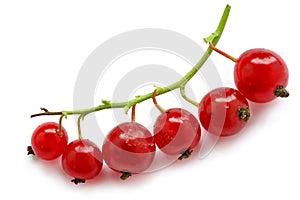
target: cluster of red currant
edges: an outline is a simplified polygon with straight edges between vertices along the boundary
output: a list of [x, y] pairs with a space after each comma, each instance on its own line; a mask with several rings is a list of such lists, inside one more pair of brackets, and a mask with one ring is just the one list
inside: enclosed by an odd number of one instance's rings
[[[167, 155], [177, 155], [179, 160], [189, 157], [196, 146], [200, 143], [201, 135], [201, 129], [197, 118], [187, 110], [180, 108], [163, 109], [156, 101], [156, 95], [159, 94], [159, 88], [149, 95], [154, 104], [161, 112], [156, 121], [153, 130], [153, 134], [145, 127], [135, 121], [135, 104], [131, 107], [132, 111], [132, 117], [131, 121], [120, 124], [113, 128], [107, 135], [105, 139], [101, 150], [96, 144], [87, 139], [82, 138], [80, 131], [80, 121], [88, 112], [70, 112], [70, 114], [79, 114], [78, 123], [79, 139], [75, 140], [68, 144], [68, 136], [66, 130], [61, 126], [61, 121], [67, 114], [64, 112], [50, 112], [46, 109], [42, 107], [43, 113], [32, 115], [32, 117], [43, 115], [61, 115], [59, 123], [52, 122], [44, 123], [37, 127], [33, 133], [31, 140], [31, 146], [28, 147], [28, 154], [34, 154], [39, 158], [46, 160], [56, 159], [61, 156], [61, 162], [63, 170], [69, 175], [74, 178], [72, 181], [77, 184], [96, 177], [101, 172], [104, 160], [107, 166], [113, 170], [121, 174], [121, 179], [126, 179], [133, 174], [137, 174], [143, 172], [148, 169], [153, 162], [158, 148], [162, 152]], [[240, 131], [246, 124], [250, 116], [250, 110], [248, 100], [259, 103], [269, 102], [277, 97], [286, 97], [290, 94], [285, 90], [288, 82], [288, 70], [286, 65], [282, 58], [274, 52], [266, 49], [252, 49], [245, 52], [237, 59], [223, 52], [215, 47], [216, 41], [211, 39], [209, 49], [211, 51], [215, 51], [234, 61], [235, 62], [234, 75], [234, 79], [237, 89], [223, 87], [215, 89], [206, 94], [197, 106], [201, 125], [207, 132], [221, 137], [234, 135]], [[113, 107], [111, 103], [105, 101], [102, 108], [106, 108]]]

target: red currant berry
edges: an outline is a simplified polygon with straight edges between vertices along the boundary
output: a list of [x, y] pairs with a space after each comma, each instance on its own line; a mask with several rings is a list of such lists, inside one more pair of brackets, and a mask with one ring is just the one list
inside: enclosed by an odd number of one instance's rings
[[234, 73], [234, 77], [236, 86], [241, 93], [248, 99], [254, 102], [260, 102], [258, 103], [268, 102], [274, 99], [279, 96], [282, 97], [288, 97], [288, 92], [283, 89], [287, 86], [289, 74], [288, 73], [288, 69], [285, 62], [279, 55], [272, 51], [265, 49], [261, 49], [252, 49], [245, 52], [239, 57], [236, 63]]
[[67, 174], [75, 178], [73, 182], [77, 183], [85, 180], [94, 178], [101, 172], [103, 164], [103, 160], [102, 153], [96, 144], [95, 144], [89, 140], [85, 139], [79, 139], [70, 143], [66, 148], [62, 156], [62, 161], [61, 159], [63, 169]]
[[224, 136], [228, 136], [233, 135], [239, 132], [245, 125], [250, 116], [248, 103], [245, 97], [238, 91], [234, 89], [225, 87], [221, 87], [213, 90], [204, 96], [200, 103], [199, 108], [199, 115], [200, 121], [203, 127], [210, 133], [217, 135]]
[[201, 135], [201, 131], [200, 126], [198, 121], [191, 113], [186, 110], [178, 108], [174, 108], [168, 110], [160, 115], [157, 119], [154, 126], [154, 140], [160, 150], [169, 155], [181, 154], [188, 150], [191, 150], [199, 143]]
[[102, 148], [104, 159], [106, 163], [110, 168], [114, 170], [122, 173], [121, 179], [127, 179], [131, 174], [136, 173], [140, 173], [146, 170], [150, 166], [154, 159], [156, 148], [153, 137], [147, 128], [135, 122], [127, 122], [119, 125], [112, 129], [106, 137]]
[[62, 154], [66, 147], [68, 142], [68, 136], [66, 131], [62, 126], [61, 129], [61, 133], [59, 133], [59, 126], [57, 123], [53, 122], [48, 122], [40, 125], [35, 129], [31, 138], [31, 141], [32, 149], [35, 155], [40, 158], [46, 160], [52, 160], [57, 158]]

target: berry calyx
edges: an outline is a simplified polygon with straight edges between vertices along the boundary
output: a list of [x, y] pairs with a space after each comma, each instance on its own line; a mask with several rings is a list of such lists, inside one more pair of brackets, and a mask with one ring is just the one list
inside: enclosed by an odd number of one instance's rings
[[123, 174], [119, 177], [123, 180], [125, 180], [131, 176], [132, 176], [132, 173], [130, 172], [120, 172]]
[[279, 85], [274, 92], [274, 95], [277, 97], [283, 97], [281, 98], [288, 97], [289, 96], [289, 92], [285, 89], [283, 85]]
[[27, 147], [28, 154], [34, 154], [39, 158], [43, 159], [44, 160], [52, 160], [57, 158], [62, 154], [66, 147], [68, 142], [68, 136], [66, 130], [58, 124], [54, 122], [47, 122], [38, 126], [34, 131], [31, 138], [31, 147]]
[[243, 53], [238, 59], [235, 66], [234, 73], [234, 78], [236, 86], [241, 93], [248, 99], [254, 102], [261, 103], [267, 102], [271, 101], [277, 97], [286, 97], [290, 94], [284, 89], [287, 85], [289, 76], [288, 69], [283, 59], [276, 53], [270, 50], [266, 49], [256, 48], [258, 49], [251, 49]]
[[35, 154], [31, 146], [27, 146], [27, 155], [35, 155]]
[[208, 132], [218, 136], [230, 136], [235, 134], [239, 132], [246, 124], [250, 117], [249, 105], [245, 97], [238, 91], [232, 88], [225, 87], [221, 87], [213, 90], [206, 94], [201, 101], [199, 107], [199, 118], [202, 125]]
[[249, 120], [250, 116], [249, 107], [245, 107], [243, 108], [239, 108], [238, 111], [238, 117], [242, 120], [246, 122]]
[[96, 144], [87, 139], [79, 139], [70, 143], [66, 148], [62, 156], [61, 162], [63, 169], [66, 173], [75, 178], [71, 181], [76, 184], [85, 182], [85, 180], [92, 179], [94, 178], [101, 172], [103, 164], [103, 158], [102, 153]]
[[186, 159], [190, 157], [193, 151], [194, 150], [186, 149], [188, 150], [184, 151], [178, 159], [179, 160]]
[[86, 181], [87, 180], [76, 178], [72, 179], [71, 182], [72, 182], [77, 185], [77, 184], [81, 183], [85, 183]]

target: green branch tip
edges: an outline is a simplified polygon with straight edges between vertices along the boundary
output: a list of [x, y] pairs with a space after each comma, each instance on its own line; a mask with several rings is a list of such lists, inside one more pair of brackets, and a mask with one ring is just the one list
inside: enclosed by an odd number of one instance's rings
[[211, 43], [215, 45], [217, 45], [216, 44], [220, 38], [225, 27], [227, 20], [228, 19], [231, 8], [231, 6], [227, 4], [222, 15], [222, 17], [216, 30], [210, 35], [208, 37], [204, 38], [203, 39], [205, 43]]

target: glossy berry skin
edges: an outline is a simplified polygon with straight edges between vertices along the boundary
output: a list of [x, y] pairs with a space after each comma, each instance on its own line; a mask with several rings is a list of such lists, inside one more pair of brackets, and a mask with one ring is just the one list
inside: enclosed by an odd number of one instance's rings
[[87, 139], [79, 139], [70, 143], [66, 148], [62, 156], [61, 162], [64, 171], [69, 175], [75, 178], [81, 179], [85, 180], [94, 178], [101, 172], [103, 164], [103, 157], [101, 151], [96, 144]]
[[59, 133], [59, 126], [57, 123], [53, 122], [47, 122], [40, 125], [35, 129], [31, 138], [31, 142], [32, 148], [36, 156], [44, 160], [52, 160], [57, 158], [62, 154], [66, 147], [68, 142], [68, 136], [66, 131], [62, 126], [62, 131], [60, 136]]
[[112, 169], [116, 171], [121, 172], [140, 173], [146, 170], [150, 166], [154, 159], [156, 148], [153, 137], [147, 128], [140, 124], [135, 122], [126, 122], [121, 124], [120, 124], [111, 130], [104, 141], [102, 149], [105, 161], [108, 166]]
[[236, 63], [234, 71], [234, 78], [237, 89], [248, 99], [254, 102], [261, 103], [268, 102], [276, 98], [274, 92], [279, 85], [286, 87], [288, 83], [288, 79], [289, 75], [287, 66], [283, 59], [276, 53], [270, 50], [256, 48], [258, 49], [252, 49], [245, 52], [239, 57]]
[[201, 135], [201, 129], [198, 120], [191, 113], [186, 110], [179, 108], [173, 108], [168, 110], [164, 113], [160, 114], [157, 119], [154, 126], [154, 138], [155, 142], [160, 150], [169, 155], [173, 155], [180, 154], [187, 150], [191, 150], [199, 143]]
[[246, 122], [249, 118], [249, 112], [247, 116], [244, 112], [238, 112], [242, 110], [248, 111], [249, 106], [247, 101], [245, 97], [238, 91], [232, 88], [225, 87], [221, 87], [213, 90], [206, 94], [201, 101], [199, 105], [199, 118], [202, 125], [208, 132], [218, 136], [230, 136], [235, 134], [239, 132], [246, 124]]

